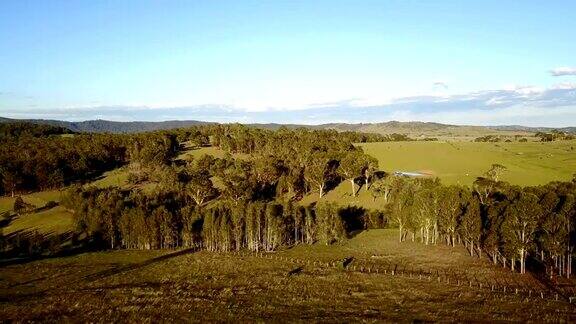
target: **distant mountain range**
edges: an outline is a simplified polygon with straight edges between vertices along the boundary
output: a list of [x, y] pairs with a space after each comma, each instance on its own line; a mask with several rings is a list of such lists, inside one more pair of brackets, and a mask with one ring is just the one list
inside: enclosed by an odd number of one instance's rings
[[[285, 126], [290, 128], [303, 127], [314, 129], [334, 129], [338, 131], [353, 131], [384, 134], [396, 133], [405, 134], [415, 138], [422, 137], [474, 137], [488, 135], [520, 135], [529, 136], [536, 132], [553, 130], [555, 128], [541, 127], [529, 127], [514, 125], [492, 126], [474, 126], [452, 125], [430, 122], [406, 122], [390, 121], [381, 123], [359, 123], [355, 124], [335, 123], [317, 125], [279, 124], [247, 124], [251, 126], [269, 129], [275, 129]], [[176, 120], [157, 122], [145, 122], [141, 121], [121, 122], [102, 120], [92, 120], [77, 122], [54, 120], [32, 119], [12, 119], [0, 117], [0, 123], [11, 122], [29, 122], [64, 127], [76, 132], [95, 132], [128, 133], [159, 130], [163, 130], [215, 123], [192, 120]], [[566, 132], [576, 133], [576, 127], [557, 128]]]
[[28, 122], [41, 124], [45, 124], [67, 128], [75, 132], [99, 132], [122, 133], [129, 133], [162, 130], [187, 127], [206, 124], [210, 124], [212, 123], [199, 121], [185, 120], [179, 120], [156, 122], [143, 122], [139, 121], [129, 122], [122, 122], [102, 120], [91, 120], [78, 122], [74, 122], [55, 120], [33, 119], [12, 119], [0, 117], [0, 123], [13, 122]]

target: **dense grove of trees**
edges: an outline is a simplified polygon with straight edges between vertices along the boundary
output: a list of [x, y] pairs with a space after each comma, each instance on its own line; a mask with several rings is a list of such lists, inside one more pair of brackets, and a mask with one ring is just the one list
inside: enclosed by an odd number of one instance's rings
[[271, 251], [281, 246], [297, 244], [311, 244], [317, 242], [328, 244], [344, 239], [350, 232], [367, 228], [382, 228], [386, 223], [383, 213], [351, 207], [339, 207], [330, 203], [321, 203], [315, 206], [303, 207], [292, 201], [245, 201], [237, 202], [229, 199], [219, 200], [207, 206], [187, 203], [186, 197], [181, 196], [177, 191], [171, 191], [146, 193], [142, 191], [121, 190], [117, 188], [103, 189], [75, 187], [67, 191], [62, 201], [63, 206], [75, 210], [75, 221], [78, 232], [85, 233], [99, 246], [109, 248], [151, 249], [202, 246], [211, 251], [227, 251], [245, 249], [256, 251]]
[[570, 276], [572, 269], [572, 257], [576, 236], [576, 182], [555, 182], [541, 186], [520, 188], [499, 180], [499, 175], [506, 169], [500, 165], [494, 165], [483, 178], [479, 178], [472, 189], [462, 186], [443, 186], [437, 180], [390, 177], [377, 181], [373, 186], [374, 196], [383, 197], [389, 212], [387, 216], [398, 228], [400, 241], [410, 238], [426, 244], [435, 244], [441, 242], [449, 245], [464, 244], [471, 254], [479, 257], [487, 255], [496, 263], [524, 273], [528, 256], [539, 260], [562, 275]]
[[558, 130], [553, 130], [549, 132], [538, 132], [534, 135], [539, 138], [540, 138], [540, 141], [547, 142], [551, 141], [564, 140], [571, 140], [576, 139], [576, 135]]
[[291, 165], [303, 164], [303, 153], [292, 144], [293, 150], [276, 154], [279, 149], [290, 143], [302, 141], [302, 150], [309, 148], [317, 152], [329, 153], [331, 159], [334, 152], [350, 149], [352, 142], [360, 142], [386, 140], [403, 140], [408, 139], [401, 135], [384, 136], [380, 135], [330, 131], [307, 131], [303, 129], [292, 131], [285, 129], [274, 131], [251, 128], [239, 125], [208, 125], [182, 129], [136, 134], [78, 134], [61, 136], [68, 131], [58, 127], [26, 123], [0, 124], [0, 133], [2, 140], [0, 147], [0, 195], [13, 195], [19, 192], [63, 187], [77, 181], [91, 179], [103, 172], [130, 162], [132, 180], [136, 182], [145, 180], [146, 170], [159, 165], [168, 165], [182, 143], [189, 142], [198, 146], [213, 145], [232, 153], [243, 153], [263, 155], [267, 152], [284, 160], [290, 155], [300, 160], [290, 159]]
[[[213, 125], [195, 129], [189, 129], [159, 137], [133, 139], [128, 149], [130, 181], [135, 184], [146, 182], [155, 184], [150, 190], [110, 188], [104, 189], [72, 187], [63, 198], [62, 204], [75, 212], [77, 229], [106, 247], [147, 249], [196, 246], [200, 244], [210, 250], [223, 251], [243, 248], [268, 251], [284, 245], [319, 242], [329, 243], [340, 240], [353, 230], [382, 227], [386, 223], [382, 213], [361, 209], [341, 208], [325, 203], [306, 208], [298, 205], [297, 200], [305, 194], [316, 190], [320, 198], [326, 189], [332, 187], [343, 179], [350, 180], [352, 196], [358, 190], [354, 180], [363, 179], [366, 186], [377, 167], [377, 161], [352, 145], [352, 140], [358, 140], [361, 135], [331, 131], [310, 131], [303, 129], [270, 131], [234, 125]], [[215, 145], [230, 153], [250, 154], [244, 158], [233, 158], [231, 154], [221, 159], [206, 155], [199, 158], [177, 162], [172, 159], [178, 143], [192, 143], [196, 146]], [[221, 182], [218, 190], [214, 185], [214, 176]], [[380, 136], [361, 140], [375, 139], [390, 140]]]
[[14, 195], [15, 192], [58, 188], [77, 180], [90, 179], [104, 171], [117, 167], [125, 161], [125, 149], [123, 139], [115, 136], [103, 135], [83, 135], [72, 137], [53, 136], [47, 137], [22, 137], [4, 140], [0, 146], [0, 194]]
[[486, 135], [479, 137], [475, 138], [474, 142], [510, 142], [514, 141], [521, 142], [526, 142], [529, 140], [521, 135], [514, 135], [513, 137], [505, 135]]
[[28, 123], [24, 122], [15, 122], [13, 123], [0, 123], [0, 140], [4, 140], [22, 137], [45, 137], [51, 135], [71, 134], [72, 132], [66, 128], [55, 126]]

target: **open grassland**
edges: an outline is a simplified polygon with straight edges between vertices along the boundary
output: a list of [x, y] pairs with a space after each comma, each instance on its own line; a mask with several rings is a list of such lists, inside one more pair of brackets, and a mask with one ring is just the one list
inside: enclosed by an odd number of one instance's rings
[[64, 208], [59, 206], [50, 209], [38, 212], [17, 216], [11, 221], [9, 225], [3, 228], [4, 234], [7, 235], [17, 232], [37, 231], [43, 234], [62, 234], [71, 231], [73, 227], [73, 223], [72, 214]]
[[528, 140], [537, 140], [534, 136], [533, 132], [518, 130], [498, 130], [480, 126], [459, 126], [434, 123], [416, 122], [402, 122], [390, 121], [392, 122], [363, 124], [331, 124], [329, 128], [336, 129], [340, 131], [353, 131], [382, 134], [393, 134], [391, 133], [405, 134], [412, 138], [419, 139], [431, 137], [449, 141], [473, 141], [475, 138], [489, 135], [512, 139], [513, 140], [518, 136], [524, 137]]
[[[413, 265], [442, 273], [451, 269], [488, 283], [491, 276], [500, 278], [500, 285], [515, 284], [542, 290], [528, 275], [511, 274], [484, 261], [468, 257], [462, 247], [428, 246], [409, 242], [397, 243], [395, 230], [374, 230], [361, 233], [348, 241], [330, 246], [300, 246], [257, 257], [253, 254], [195, 252], [190, 250], [170, 251], [119, 251], [82, 254], [70, 257], [49, 259], [0, 268], [0, 320], [99, 321], [186, 321], [242, 320], [287, 321], [320, 319], [330, 321], [371, 320], [408, 321], [420, 320], [471, 321], [574, 320], [574, 306], [564, 302], [502, 291], [499, 285], [494, 292], [486, 286], [456, 284], [455, 277], [450, 283], [446, 280], [408, 274]], [[343, 256], [354, 258], [347, 268], [336, 265]], [[375, 272], [376, 265], [383, 269], [396, 269], [396, 274]]]
[[106, 172], [100, 177], [96, 180], [90, 183], [90, 185], [100, 188], [112, 187], [116, 186], [117, 187], [123, 187], [128, 185], [128, 171], [127, 167], [121, 167], [114, 170]]
[[367, 191], [364, 182], [358, 182], [356, 185], [356, 196], [352, 198], [351, 191], [351, 185], [349, 181], [344, 181], [332, 189], [326, 191], [321, 199], [319, 199], [318, 191], [312, 192], [303, 197], [303, 198], [299, 203], [304, 206], [319, 202], [333, 202], [345, 206], [354, 206], [369, 209], [382, 209], [385, 204], [384, 198], [380, 197], [376, 199]]
[[49, 201], [60, 202], [60, 191], [56, 190], [49, 191], [44, 191], [23, 195], [21, 196], [24, 201], [37, 209], [36, 211], [19, 215], [12, 215], [11, 212], [14, 204], [15, 198], [9, 197], [0, 197], [0, 214], [6, 212], [10, 213], [8, 221], [6, 220], [7, 225], [2, 228], [4, 235], [8, 235], [17, 232], [37, 231], [44, 234], [61, 234], [72, 230], [72, 214], [64, 208], [60, 206], [44, 209], [43, 208]]
[[488, 170], [493, 163], [501, 164], [509, 168], [501, 179], [517, 185], [536, 185], [543, 184], [553, 181], [570, 181], [576, 170], [576, 141], [560, 141], [556, 142], [537, 142], [487, 143], [465, 142], [405, 142], [371, 143], [360, 144], [366, 153], [371, 155], [378, 159], [380, 169], [386, 171], [423, 171], [439, 177], [446, 184], [458, 184], [471, 185], [476, 178]]

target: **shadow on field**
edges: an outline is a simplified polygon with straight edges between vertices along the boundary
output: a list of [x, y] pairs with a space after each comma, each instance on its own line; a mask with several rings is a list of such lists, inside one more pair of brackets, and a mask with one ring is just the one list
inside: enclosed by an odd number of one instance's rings
[[197, 249], [191, 248], [187, 249], [160, 256], [140, 263], [122, 266], [117, 267], [109, 269], [85, 276], [86, 277], [81, 278], [86, 281], [95, 281], [126, 272], [140, 269], [147, 266], [161, 262], [180, 256], [191, 253], [196, 252]]
[[[68, 287], [77, 287], [77, 284], [93, 282], [102, 279], [115, 275], [134, 270], [138, 270], [147, 266], [161, 262], [196, 251], [194, 248], [191, 248], [164, 255], [136, 264], [121, 266], [91, 274], [83, 277], [73, 282], [67, 284]], [[35, 292], [27, 293], [8, 294], [4, 295], [0, 293], [0, 303], [12, 303], [41, 298], [51, 295], [59, 294], [60, 293], [53, 288], [43, 289]], [[9, 287], [12, 288], [37, 282], [48, 279], [44, 277], [12, 285]], [[153, 283], [146, 283], [141, 285], [148, 287], [155, 284]], [[125, 286], [127, 287], [137, 286], [132, 283]], [[118, 287], [122, 287], [122, 285], [118, 285]]]
[[52, 232], [46, 233], [42, 233], [37, 230], [18, 230], [2, 238], [2, 246], [4, 250], [0, 252], [0, 268], [11, 265], [24, 264], [34, 261], [49, 258], [70, 256], [94, 250], [93, 247], [78, 239], [78, 235], [70, 231], [58, 234]]

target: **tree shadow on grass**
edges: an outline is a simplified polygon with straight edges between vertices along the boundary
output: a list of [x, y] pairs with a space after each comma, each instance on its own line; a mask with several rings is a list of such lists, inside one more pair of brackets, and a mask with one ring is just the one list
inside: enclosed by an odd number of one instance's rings
[[65, 257], [96, 250], [95, 246], [91, 245], [85, 240], [79, 240], [77, 235], [71, 231], [60, 233], [49, 232], [47, 233], [42, 233], [37, 230], [18, 230], [4, 237], [2, 242], [10, 249], [0, 252], [0, 269], [7, 266], [13, 265], [24, 264], [39, 260], [60, 257]]
[[[178, 251], [150, 259], [140, 263], [122, 266], [119, 266], [82, 277], [76, 280], [66, 283], [66, 287], [79, 287], [79, 284], [92, 282], [130, 271], [136, 270], [180, 256], [197, 251], [196, 249], [192, 248]], [[52, 288], [49, 288], [29, 293], [4, 294], [0, 294], [0, 303], [15, 303], [24, 301], [28, 301], [32, 299], [38, 299], [46, 296], [59, 294], [60, 293]], [[37, 282], [48, 278], [44, 277], [17, 284], [11, 285], [10, 288]], [[126, 284], [126, 287], [140, 285], [131, 283], [132, 284]], [[143, 286], [150, 286], [155, 283], [144, 283]], [[103, 289], [99, 287], [98, 289]], [[81, 290], [84, 288], [79, 288]], [[121, 287], [122, 285], [117, 286]]]
[[192, 253], [198, 251], [193, 248], [189, 248], [164, 255], [150, 259], [140, 263], [121, 266], [116, 267], [111, 269], [104, 270], [96, 273], [85, 276], [82, 279], [89, 282], [95, 281], [126, 272], [136, 270], [177, 257], [187, 254]]

